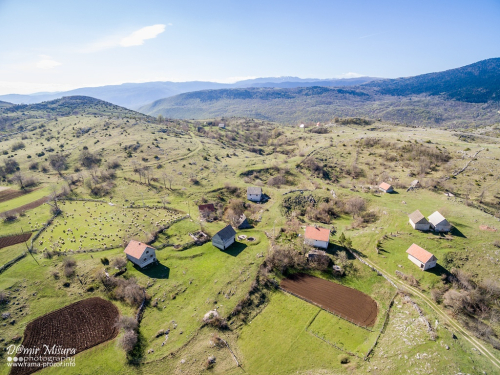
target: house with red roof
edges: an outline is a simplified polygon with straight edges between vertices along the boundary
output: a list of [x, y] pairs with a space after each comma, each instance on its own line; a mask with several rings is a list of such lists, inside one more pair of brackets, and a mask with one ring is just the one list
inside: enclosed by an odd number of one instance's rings
[[151, 264], [157, 261], [155, 252], [154, 248], [144, 243], [133, 240], [131, 240], [127, 246], [124, 251], [128, 259], [133, 263], [141, 268]]
[[304, 243], [313, 247], [328, 249], [330, 231], [329, 229], [321, 228], [317, 226], [307, 226], [305, 232], [305, 239]]
[[384, 192], [389, 193], [395, 192], [394, 191], [393, 186], [385, 182], [383, 182], [379, 185], [379, 189]]
[[408, 253], [408, 259], [418, 266], [422, 270], [426, 270], [435, 267], [437, 262], [437, 258], [431, 253], [426, 250], [415, 244], [412, 244], [406, 252]]

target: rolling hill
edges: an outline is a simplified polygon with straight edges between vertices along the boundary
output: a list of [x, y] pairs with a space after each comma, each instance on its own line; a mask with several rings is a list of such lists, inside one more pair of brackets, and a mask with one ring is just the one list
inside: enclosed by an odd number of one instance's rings
[[142, 106], [157, 100], [187, 92], [211, 89], [222, 89], [256, 87], [279, 87], [288, 88], [314, 86], [351, 86], [369, 82], [376, 78], [363, 77], [348, 79], [330, 79], [326, 80], [314, 79], [303, 79], [296, 77], [268, 77], [241, 81], [231, 84], [198, 81], [186, 82], [162, 82], [128, 83], [117, 85], [111, 85], [99, 87], [87, 87], [63, 92], [45, 93], [37, 93], [29, 95], [10, 94], [0, 96], [0, 100], [5, 100], [17, 104], [33, 104], [68, 96], [89, 96], [131, 109], [137, 109]]
[[19, 126], [34, 125], [61, 117], [74, 116], [80, 115], [102, 117], [100, 116], [126, 117], [148, 121], [152, 119], [149, 116], [94, 98], [82, 96], [71, 96], [35, 104], [12, 105], [4, 108], [0, 108], [0, 131], [6, 131], [16, 127], [20, 130]]
[[13, 105], [11, 104], [13, 103], [9, 103], [4, 101], [0, 101], [0, 108], [5, 108]]
[[491, 101], [500, 102], [500, 58], [493, 58], [462, 67], [441, 72], [425, 74], [413, 77], [384, 80], [368, 83], [365, 86], [373, 88], [380, 94], [398, 96], [408, 96], [424, 94], [435, 96], [441, 95], [449, 99], [473, 103], [485, 103]]
[[156, 101], [139, 109], [139, 111], [155, 116], [161, 114], [167, 117], [199, 119], [226, 116], [245, 116], [286, 123], [301, 121], [330, 121], [333, 117], [358, 116], [380, 119], [413, 125], [452, 126], [486, 125], [500, 122], [500, 59], [490, 59], [461, 68], [413, 77], [388, 80], [379, 80], [347, 88], [320, 87], [320, 81], [316, 86], [296, 88], [255, 88], [208, 90], [188, 93]]

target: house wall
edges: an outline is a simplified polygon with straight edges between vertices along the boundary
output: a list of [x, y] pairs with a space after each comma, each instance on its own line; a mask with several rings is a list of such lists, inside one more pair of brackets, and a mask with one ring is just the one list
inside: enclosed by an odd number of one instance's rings
[[[155, 251], [150, 251], [150, 253], [145, 256], [141, 257], [141, 259], [138, 259], [128, 254], [126, 254], [127, 258], [128, 259], [133, 263], [137, 265], [142, 268], [156, 261], [156, 256]], [[146, 260], [143, 259], [147, 258], [146, 259]]]
[[437, 263], [437, 261], [430, 261], [425, 264], [424, 269], [425, 270], [435, 267]]
[[430, 224], [416, 224], [410, 219], [409, 221], [411, 225], [414, 229], [424, 231], [428, 231], [430, 228]]
[[[415, 264], [422, 270], [426, 270], [435, 267], [437, 263], [437, 261], [432, 261], [425, 263], [425, 264], [420, 261], [409, 254], [408, 255], [408, 259], [412, 261]], [[424, 267], [422, 269], [421, 266], [423, 263]]]
[[247, 193], [247, 199], [253, 201], [257, 202], [261, 201], [262, 195], [260, 194], [251, 194]]
[[305, 239], [305, 244], [319, 248], [327, 249], [328, 247], [329, 242], [325, 241], [321, 241], [310, 239]]
[[445, 225], [439, 224], [436, 226], [435, 226], [431, 224], [432, 228], [437, 232], [447, 232], [451, 231], [451, 224]]
[[408, 259], [410, 260], [420, 268], [423, 263], [409, 254], [408, 255]]
[[212, 244], [216, 247], [222, 250], [224, 250], [226, 249], [233, 244], [235, 240], [233, 235], [233, 237], [225, 241], [225, 242], [220, 239], [220, 237], [214, 237], [212, 240]]

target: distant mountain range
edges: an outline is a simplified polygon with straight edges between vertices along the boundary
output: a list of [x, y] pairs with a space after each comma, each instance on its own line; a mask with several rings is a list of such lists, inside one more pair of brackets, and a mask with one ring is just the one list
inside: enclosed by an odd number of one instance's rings
[[465, 126], [469, 124], [491, 124], [500, 122], [500, 58], [486, 60], [457, 69], [405, 78], [375, 80], [346, 88], [321, 87], [321, 84], [291, 88], [250, 88], [207, 90], [187, 93], [159, 100], [139, 108], [140, 112], [155, 116], [160, 114], [173, 118], [191, 118], [200, 119], [227, 116], [244, 116], [288, 123], [299, 121], [329, 121], [335, 116], [364, 116], [415, 125], [442, 125]]
[[6, 95], [0, 95], [0, 100], [16, 104], [31, 104], [61, 98], [67, 96], [89, 96], [131, 109], [136, 109], [151, 102], [183, 93], [211, 89], [224, 89], [254, 87], [279, 87], [288, 88], [317, 86], [336, 87], [360, 85], [374, 80], [377, 78], [364, 77], [345, 79], [303, 79], [296, 77], [267, 77], [240, 81], [232, 84], [227, 84], [212, 82], [195, 81], [189, 82], [163, 82], [129, 83], [97, 87], [80, 88], [68, 91], [51, 93], [38, 93], [27, 95], [12, 94]]

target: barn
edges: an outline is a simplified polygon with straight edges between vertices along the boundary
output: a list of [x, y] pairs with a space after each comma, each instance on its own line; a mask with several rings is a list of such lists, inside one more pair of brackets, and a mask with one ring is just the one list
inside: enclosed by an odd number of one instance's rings
[[249, 223], [247, 219], [246, 215], [242, 214], [236, 221], [234, 224], [237, 229], [248, 229], [252, 227]]
[[311, 246], [327, 249], [329, 244], [329, 240], [330, 230], [328, 229], [322, 228], [315, 226], [307, 226], [305, 232], [305, 239], [304, 243]]
[[416, 244], [412, 244], [406, 252], [408, 253], [408, 259], [418, 266], [422, 270], [426, 270], [432, 268], [436, 266], [437, 260], [435, 256], [431, 253], [422, 248]]
[[215, 234], [212, 238], [212, 244], [216, 247], [222, 250], [225, 250], [234, 243], [235, 239], [236, 232], [235, 231], [230, 224], [224, 228]]
[[428, 219], [431, 227], [435, 232], [450, 232], [451, 230], [451, 225], [442, 214], [437, 211], [430, 215]]
[[414, 229], [424, 231], [428, 231], [430, 228], [430, 224], [426, 218], [424, 216], [419, 210], [415, 211], [409, 215], [409, 222]]
[[394, 192], [393, 186], [385, 182], [382, 182], [379, 186], [379, 190], [384, 191], [382, 192], [390, 193]]
[[254, 202], [260, 202], [262, 199], [262, 188], [260, 187], [248, 187], [247, 190], [247, 199]]
[[157, 261], [155, 252], [154, 248], [144, 243], [133, 240], [131, 240], [127, 246], [124, 251], [127, 257], [127, 259], [139, 267], [142, 268], [153, 263]]

